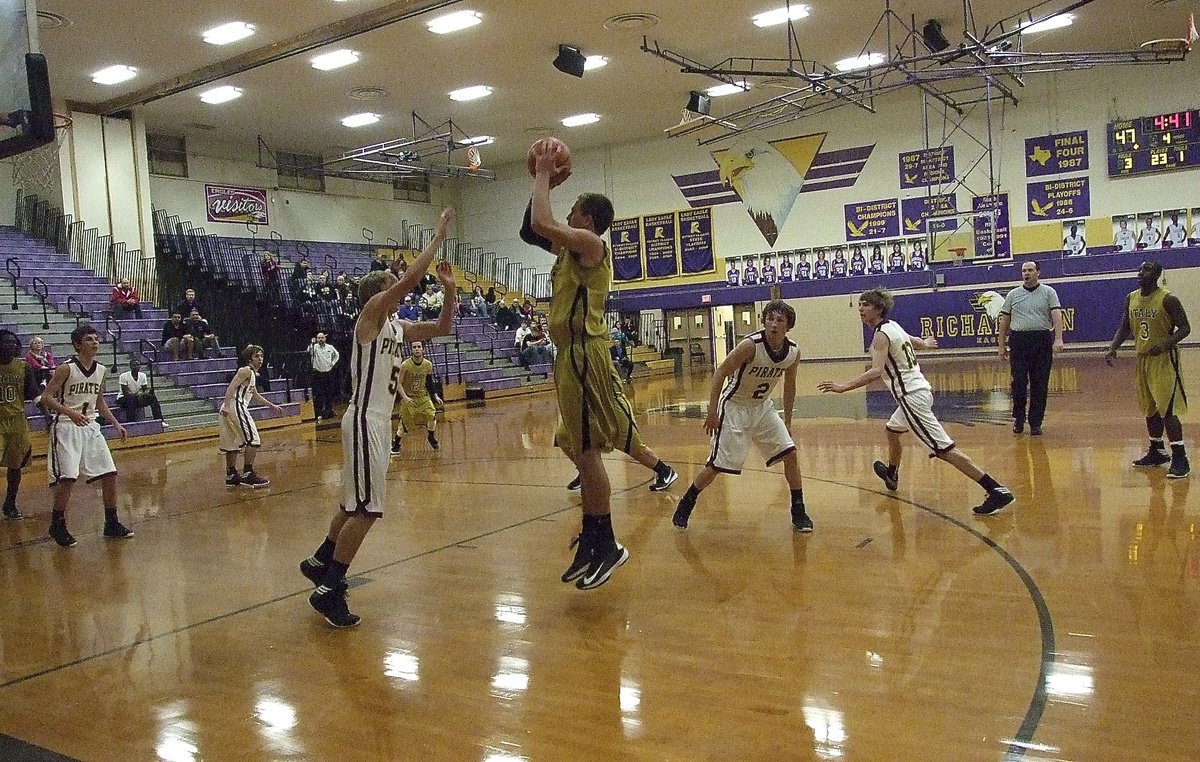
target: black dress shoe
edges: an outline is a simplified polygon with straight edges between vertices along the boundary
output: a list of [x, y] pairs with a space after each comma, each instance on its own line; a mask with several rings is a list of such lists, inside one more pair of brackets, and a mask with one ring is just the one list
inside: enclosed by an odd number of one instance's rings
[[1018, 420], [1014, 423], [1012, 430], [1014, 434], [1020, 434], [1024, 432], [1024, 421]]

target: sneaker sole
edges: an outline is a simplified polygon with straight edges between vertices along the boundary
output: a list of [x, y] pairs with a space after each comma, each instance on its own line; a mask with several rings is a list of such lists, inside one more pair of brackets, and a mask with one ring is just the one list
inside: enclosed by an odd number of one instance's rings
[[995, 515], [1015, 504], [1016, 501], [1015, 498], [1004, 505], [987, 512], [978, 512], [973, 509], [973, 515], [982, 517]]
[[259, 489], [264, 488], [269, 486], [270, 482], [268, 480], [266, 483], [258, 484], [253, 484], [243, 483], [238, 486], [254, 489]]
[[630, 555], [627, 549], [621, 546], [621, 556], [605, 573], [589, 583], [585, 583], [582, 577], [576, 583], [577, 589], [586, 590], [594, 589], [606, 583], [617, 568], [625, 564], [628, 560]]
[[795, 532], [802, 533], [813, 533], [814, 529], [814, 526], [800, 527], [793, 524], [793, 528]]
[[326, 622], [332, 627], [336, 629], [349, 629], [358, 626], [361, 622], [361, 617], [352, 622], [340, 624], [335, 622], [325, 615], [322, 615]]
[[656, 483], [649, 486], [650, 491], [665, 491], [678, 480], [678, 473], [673, 471], [672, 474], [665, 483], [661, 487]]
[[1131, 463], [1133, 467], [1138, 468], [1157, 468], [1165, 466], [1169, 466], [1170, 462], [1169, 460], [1160, 463], [1150, 464], [1146, 464], [1134, 462]]
[[873, 470], [877, 476], [882, 480], [886, 489], [893, 492], [897, 490], [898, 486], [898, 480], [892, 481], [887, 477], [880, 473], [879, 465], [883, 465], [877, 460], [873, 466]]
[[1190, 475], [1190, 469], [1189, 471], [1181, 474], [1168, 473], [1166, 478], [1173, 479], [1179, 479], [1188, 478]]
[[134, 538], [135, 533], [131, 531], [128, 534], [122, 535], [104, 534], [103, 536], [107, 539], [117, 539], [121, 540], [130, 539]]

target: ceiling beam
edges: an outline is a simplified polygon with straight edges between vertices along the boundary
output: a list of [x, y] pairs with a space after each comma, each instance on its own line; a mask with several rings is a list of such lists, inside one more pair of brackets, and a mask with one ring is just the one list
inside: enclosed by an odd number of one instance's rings
[[153, 84], [128, 94], [105, 101], [89, 104], [78, 104], [83, 111], [100, 114], [109, 114], [154, 101], [260, 67], [411, 18], [415, 16], [455, 4], [462, 0], [400, 0], [377, 9], [331, 23], [323, 27], [300, 34], [288, 39], [266, 45], [240, 55]]

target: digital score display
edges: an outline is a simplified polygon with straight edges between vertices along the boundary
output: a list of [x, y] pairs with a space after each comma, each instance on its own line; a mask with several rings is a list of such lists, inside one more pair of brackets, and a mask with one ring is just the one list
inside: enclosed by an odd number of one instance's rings
[[1200, 166], [1200, 110], [1195, 109], [1113, 122], [1107, 126], [1107, 148], [1110, 178], [1174, 170]]

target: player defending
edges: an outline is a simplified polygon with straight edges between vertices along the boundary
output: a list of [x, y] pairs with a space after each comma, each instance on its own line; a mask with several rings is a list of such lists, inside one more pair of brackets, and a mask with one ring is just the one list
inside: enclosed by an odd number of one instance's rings
[[[401, 397], [400, 416], [401, 422], [392, 439], [391, 455], [401, 454], [402, 434], [415, 429], [420, 425], [426, 427], [428, 444], [435, 450], [439, 449], [439, 443], [435, 435], [437, 419], [435, 405], [442, 405], [442, 400], [428, 388], [432, 363], [424, 357], [422, 341], [411, 342], [411, 356], [399, 364], [397, 388]], [[449, 312], [447, 334], [453, 313], [453, 299], [443, 303], [438, 323], [442, 323], [442, 317]], [[411, 323], [406, 333], [412, 335]]]
[[[225, 455], [227, 475], [225, 484], [231, 487], [244, 486], [254, 488], [262, 488], [269, 485], [269, 480], [257, 475], [254, 470], [254, 465], [261, 443], [255, 421], [250, 412], [250, 404], [252, 400], [262, 405], [268, 406], [278, 413], [282, 413], [282, 408], [263, 397], [257, 389], [257, 374], [264, 361], [264, 351], [262, 347], [250, 344], [241, 352], [241, 359], [245, 364], [236, 372], [227, 389], [220, 411], [219, 448]], [[237, 468], [237, 455], [243, 453], [244, 468], [240, 476]]]
[[[709, 458], [677, 506], [673, 518], [674, 525], [685, 530], [699, 494], [710, 485], [719, 473], [740, 474], [751, 440], [756, 441], [768, 456], [765, 464], [769, 467], [782, 460], [791, 495], [791, 516], [794, 530], [806, 533], [813, 531], [813, 523], [804, 509], [802, 477], [795, 445], [790, 433], [795, 392], [799, 349], [786, 333], [795, 326], [795, 310], [783, 301], [773, 300], [766, 305], [762, 317], [764, 329], [750, 334], [738, 344], [717, 369], [711, 384], [708, 412], [703, 428], [713, 438]], [[774, 408], [771, 395], [780, 378], [784, 378], [783, 421]]]
[[[341, 423], [343, 457], [342, 478], [343, 499], [330, 524], [326, 538], [312, 556], [300, 562], [300, 571], [317, 586], [308, 601], [333, 627], [344, 628], [356, 626], [361, 618], [349, 612], [346, 601], [346, 573], [374, 521], [381, 516], [385, 507], [392, 413], [397, 392], [395, 369], [406, 333], [412, 341], [450, 333], [453, 314], [453, 298], [445, 301], [437, 321], [413, 322], [391, 318], [402, 298], [419, 282], [444, 240], [455, 211], [449, 208], [443, 210], [435, 236], [399, 279], [389, 271], [373, 271], [363, 278], [358, 289], [363, 306], [355, 325], [351, 361], [351, 397]], [[449, 294], [454, 294], [454, 277], [448, 262], [437, 265], [437, 276]]]
[[49, 534], [60, 547], [72, 547], [77, 543], [66, 527], [66, 513], [75, 482], [82, 476], [89, 482], [100, 479], [105, 516], [103, 533], [106, 538], [129, 539], [135, 534], [118, 521], [116, 505], [117, 470], [97, 419], [97, 412], [110, 422], [119, 436], [125, 440], [127, 432], [108, 407], [104, 397], [105, 366], [95, 361], [100, 345], [98, 333], [92, 325], [84, 324], [72, 330], [71, 339], [76, 355], [59, 365], [42, 395], [42, 404], [52, 415], [49, 432], [48, 470], [53, 496], [53, 509]]
[[23, 468], [27, 464], [31, 453], [30, 431], [22, 402], [36, 398], [40, 392], [32, 370], [23, 359], [19, 359], [22, 343], [12, 331], [0, 329], [0, 460], [6, 469], [7, 489], [3, 507], [3, 517], [10, 520], [25, 519], [16, 504]]
[[[1179, 369], [1178, 343], [1190, 334], [1190, 324], [1180, 300], [1158, 284], [1164, 270], [1159, 262], [1143, 262], [1138, 271], [1139, 289], [1128, 295], [1124, 318], [1115, 335], [1104, 360], [1112, 366], [1119, 346], [1133, 334], [1137, 358], [1136, 381], [1139, 402], [1145, 416], [1150, 443], [1147, 453], [1132, 463], [1138, 467], [1155, 467], [1170, 463], [1168, 478], [1186, 478], [1190, 473], [1190, 465], [1186, 453], [1179, 416], [1187, 413], [1187, 399]], [[1164, 431], [1170, 439], [1171, 453], [1167, 452], [1163, 439]]]
[[[580, 476], [583, 518], [581, 531], [571, 545], [577, 548], [574, 560], [560, 577], [563, 582], [575, 582], [578, 589], [591, 589], [606, 583], [614, 570], [628, 560], [629, 553], [615, 538], [610, 515], [610, 484], [600, 455], [617, 447], [638, 460], [645, 448], [609, 352], [611, 341], [604, 319], [604, 304], [612, 282], [611, 252], [600, 236], [608, 230], [614, 215], [611, 200], [600, 194], [586, 193], [578, 197], [564, 224], [553, 217], [549, 195], [551, 176], [557, 165], [558, 143], [540, 140], [535, 149], [535, 173], [532, 196], [520, 233], [522, 240], [555, 254], [556, 260], [551, 272], [553, 294], [549, 314], [549, 335], [558, 349], [555, 361], [555, 384], [560, 417], [555, 442], [574, 463]], [[673, 469], [655, 458], [655, 470], [661, 479], [669, 479]]]
[[898, 471], [902, 452], [901, 435], [911, 429], [920, 441], [932, 451], [931, 456], [947, 462], [981, 486], [988, 495], [983, 503], [972, 510], [977, 516], [993, 515], [1016, 500], [1012, 492], [982, 470], [964, 453], [958, 450], [932, 411], [932, 388], [920, 369], [914, 350], [937, 349], [936, 340], [932, 337], [922, 339], [910, 336], [902, 327], [887, 318], [894, 303], [892, 295], [883, 289], [864, 292], [859, 298], [859, 312], [862, 322], [875, 331], [871, 346], [872, 367], [845, 385], [823, 380], [818, 387], [821, 392], [844, 393], [885, 377], [889, 389], [899, 406], [886, 424], [889, 450], [888, 465], [877, 460], [872, 467], [890, 492], [898, 488]]

